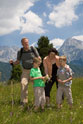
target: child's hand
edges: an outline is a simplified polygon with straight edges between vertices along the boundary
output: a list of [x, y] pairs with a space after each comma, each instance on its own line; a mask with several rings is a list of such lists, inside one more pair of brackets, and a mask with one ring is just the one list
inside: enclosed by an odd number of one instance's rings
[[50, 80], [50, 79], [49, 75], [46, 75], [45, 78], [46, 80]]
[[63, 81], [59, 79], [58, 80], [59, 83], [63, 83]]
[[44, 76], [39, 79], [45, 80], [45, 77]]
[[64, 80], [63, 79], [62, 84], [65, 84], [66, 82], [66, 80]]

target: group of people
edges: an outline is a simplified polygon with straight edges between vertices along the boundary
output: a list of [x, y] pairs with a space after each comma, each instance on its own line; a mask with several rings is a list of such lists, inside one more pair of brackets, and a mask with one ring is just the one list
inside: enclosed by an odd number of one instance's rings
[[50, 94], [52, 87], [55, 81], [56, 83], [57, 91], [56, 95], [56, 99], [57, 107], [60, 108], [62, 107], [62, 101], [64, 94], [67, 98], [68, 103], [71, 109], [72, 107], [73, 102], [71, 89], [72, 79], [72, 71], [68, 65], [66, 63], [67, 59], [66, 56], [60, 56], [59, 57], [58, 52], [55, 48], [51, 48], [48, 52], [48, 54], [43, 60], [43, 64], [44, 68], [45, 76], [42, 76], [41, 71], [39, 67], [42, 61], [36, 48], [32, 46], [29, 46], [29, 41], [27, 38], [23, 38], [21, 41], [23, 48], [20, 49], [17, 54], [17, 59], [16, 61], [10, 60], [10, 64], [11, 64], [15, 65], [20, 63], [21, 60], [22, 64], [22, 68], [21, 83], [21, 105], [23, 105], [23, 106], [28, 103], [28, 84], [30, 79], [33, 84], [34, 90], [35, 103], [34, 101], [34, 110], [37, 111], [40, 106], [43, 111], [46, 103], [47, 106], [50, 106]]

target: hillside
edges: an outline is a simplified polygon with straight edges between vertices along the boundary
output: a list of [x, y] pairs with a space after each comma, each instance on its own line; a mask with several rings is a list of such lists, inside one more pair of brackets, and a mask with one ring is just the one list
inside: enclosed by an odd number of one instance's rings
[[[35, 113], [33, 109], [33, 103], [34, 99], [33, 92], [33, 88], [32, 83], [29, 83], [29, 88], [28, 86], [29, 92], [28, 91], [29, 97], [29, 102], [27, 108], [22, 108], [19, 103], [20, 97], [20, 83], [14, 84], [13, 89], [14, 87], [14, 92], [11, 91], [13, 91], [11, 85], [4, 85], [0, 84], [0, 124], [83, 124], [83, 78], [75, 78], [77, 79], [73, 79], [72, 88], [73, 99], [74, 103], [73, 108], [71, 111], [69, 108], [66, 99], [63, 102], [63, 106], [61, 110], [58, 110], [56, 104], [56, 87], [55, 83], [54, 85], [51, 92], [51, 105], [48, 109], [48, 107], [45, 107], [45, 111], [43, 112], [41, 112], [41, 109], [39, 112]], [[12, 107], [12, 96], [14, 93], [14, 99], [13, 97], [14, 103]]]
[[73, 76], [74, 77], [83, 77], [83, 65], [79, 65], [79, 66], [73, 63], [74, 64], [70, 63], [69, 64], [69, 65], [74, 73]]

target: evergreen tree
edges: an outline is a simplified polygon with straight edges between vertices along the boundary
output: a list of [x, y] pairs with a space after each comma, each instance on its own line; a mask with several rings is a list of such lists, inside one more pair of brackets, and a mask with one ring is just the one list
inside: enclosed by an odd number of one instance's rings
[[50, 44], [49, 41], [48, 37], [42, 36], [41, 35], [40, 40], [39, 38], [37, 45], [39, 46], [37, 48], [40, 55], [42, 59], [46, 56], [48, 55], [48, 50], [51, 48], [53, 48], [53, 44]]
[[22, 72], [22, 69], [20, 64], [18, 65], [12, 66], [11, 76], [10, 80], [13, 80], [11, 79], [18, 81], [20, 81], [21, 76]]

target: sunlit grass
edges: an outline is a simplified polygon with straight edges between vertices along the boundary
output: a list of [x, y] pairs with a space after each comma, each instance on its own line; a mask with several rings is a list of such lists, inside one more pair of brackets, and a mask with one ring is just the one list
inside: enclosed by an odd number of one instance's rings
[[14, 85], [13, 90], [14, 88], [14, 104], [12, 108], [12, 89], [11, 85], [6, 85], [0, 84], [0, 124], [38, 124], [36, 123], [41, 124], [83, 124], [83, 78], [75, 78], [77, 79], [73, 79], [72, 89], [73, 99], [74, 103], [73, 108], [72, 110], [69, 110], [69, 107], [66, 101], [66, 98], [63, 102], [63, 106], [61, 110], [58, 110], [56, 107], [56, 85], [54, 84], [51, 94], [51, 101], [52, 107], [50, 108], [46, 108], [45, 106], [45, 110], [44, 112], [40, 112], [36, 113], [33, 111], [33, 102], [34, 98], [33, 93], [33, 88], [31, 83], [30, 83], [28, 88], [29, 90], [29, 102], [28, 107], [29, 105], [29, 110], [23, 109], [22, 108], [19, 103], [20, 99], [20, 83]]

